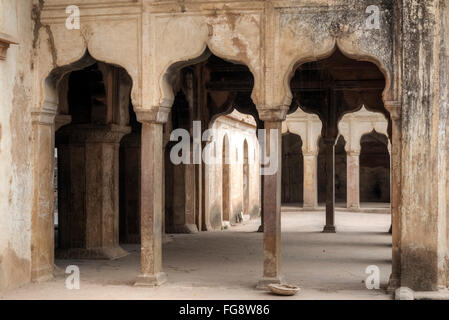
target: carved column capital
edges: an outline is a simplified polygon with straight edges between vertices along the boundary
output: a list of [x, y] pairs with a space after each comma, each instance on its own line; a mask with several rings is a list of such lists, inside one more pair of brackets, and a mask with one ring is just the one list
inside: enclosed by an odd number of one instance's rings
[[134, 110], [136, 114], [137, 118], [138, 121], [142, 123], [152, 123], [165, 124], [168, 120], [168, 116], [170, 113], [171, 109], [170, 107], [158, 106], [154, 106], [156, 107], [147, 108], [135, 107]]
[[315, 158], [318, 154], [318, 150], [306, 150], [304, 149], [302, 150], [303, 156], [315, 156]]
[[392, 120], [400, 120], [401, 116], [402, 104], [400, 101], [396, 101], [392, 100], [390, 101], [385, 101], [384, 104], [386, 109], [390, 114]]
[[6, 60], [7, 49], [9, 48], [11, 44], [18, 44], [17, 40], [13, 37], [7, 34], [3, 33], [0, 32], [0, 60]]
[[61, 143], [119, 143], [123, 136], [131, 132], [131, 127], [125, 126], [121, 126], [112, 124], [108, 125], [78, 124], [80, 125], [70, 125], [62, 128], [58, 135], [58, 142]]
[[32, 123], [35, 124], [47, 125], [51, 125], [53, 124], [55, 120], [56, 112], [54, 109], [50, 108], [43, 108], [42, 110], [36, 111], [32, 111], [31, 113], [32, 119]]
[[282, 106], [273, 107], [263, 106], [258, 106], [257, 108], [259, 115], [260, 120], [264, 121], [268, 121], [272, 122], [281, 121], [281, 122], [285, 120], [289, 107], [284, 105], [280, 105]]
[[348, 156], [360, 156], [361, 150], [348, 150], [346, 151], [347, 155]]

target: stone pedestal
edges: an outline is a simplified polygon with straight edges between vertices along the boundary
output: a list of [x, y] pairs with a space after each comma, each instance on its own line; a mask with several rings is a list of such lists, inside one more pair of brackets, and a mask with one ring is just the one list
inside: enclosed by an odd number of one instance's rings
[[359, 165], [360, 151], [348, 151], [347, 154], [347, 208], [356, 210], [360, 208], [359, 192], [359, 182], [360, 170]]
[[119, 246], [119, 142], [124, 135], [130, 132], [130, 128], [116, 125], [70, 125], [61, 129], [57, 136], [58, 155], [59, 217], [59, 247], [56, 253], [58, 258], [87, 259], [116, 259], [124, 256], [128, 253]]
[[318, 205], [318, 201], [317, 168], [317, 152], [303, 152], [304, 166], [304, 181], [303, 200], [304, 198], [303, 207], [306, 209], [315, 209]]

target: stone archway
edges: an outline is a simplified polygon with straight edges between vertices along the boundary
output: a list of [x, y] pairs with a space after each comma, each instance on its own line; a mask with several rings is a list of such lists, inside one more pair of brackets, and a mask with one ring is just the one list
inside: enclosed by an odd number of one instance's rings
[[[133, 81], [125, 69], [96, 60], [87, 51], [82, 59], [72, 64], [54, 69], [46, 79], [46, 91], [43, 109], [34, 113], [33, 127], [40, 156], [36, 164], [37, 176], [39, 180], [38, 199], [36, 203], [36, 210], [39, 214], [32, 213], [32, 279], [41, 280], [51, 276], [53, 272], [55, 248], [54, 231], [54, 201], [55, 197], [53, 179], [55, 163], [55, 146], [58, 147], [58, 222], [62, 229], [58, 231], [58, 256], [63, 257], [92, 258], [116, 258], [127, 254], [119, 246], [119, 216], [119, 184], [118, 180], [119, 144], [121, 137], [128, 132], [130, 96]], [[73, 198], [74, 193], [79, 196]]]

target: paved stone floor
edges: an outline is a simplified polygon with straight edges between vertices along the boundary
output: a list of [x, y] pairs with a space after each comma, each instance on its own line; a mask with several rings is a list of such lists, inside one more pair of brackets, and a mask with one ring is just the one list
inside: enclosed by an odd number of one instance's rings
[[[255, 290], [255, 285], [262, 273], [262, 234], [255, 232], [260, 224], [255, 219], [221, 232], [200, 233], [192, 235], [170, 235], [171, 241], [164, 245], [164, 268], [170, 281], [160, 288], [139, 288], [131, 286], [139, 270], [139, 246], [123, 246], [131, 253], [127, 257], [114, 261], [58, 260], [59, 273], [53, 280], [43, 283], [27, 285], [15, 290], [0, 295], [4, 299], [226, 299], [280, 299], [266, 292]], [[384, 289], [391, 271], [391, 237], [387, 232], [390, 225], [390, 215], [347, 212], [336, 212], [337, 234], [321, 234], [324, 221], [324, 212], [301, 212], [288, 210], [282, 214], [282, 272], [287, 283], [301, 286], [302, 290], [298, 295], [287, 299], [391, 299]], [[79, 266], [81, 274], [81, 286], [79, 290], [69, 290], [65, 288], [65, 267], [72, 264]], [[367, 276], [365, 269], [372, 264], [380, 268], [381, 290], [367, 290], [364, 282]]]

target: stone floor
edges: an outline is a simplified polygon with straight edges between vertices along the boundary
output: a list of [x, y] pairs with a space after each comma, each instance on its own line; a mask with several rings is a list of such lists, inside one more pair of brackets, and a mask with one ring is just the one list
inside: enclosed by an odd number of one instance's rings
[[[44, 283], [27, 285], [18, 289], [0, 295], [4, 299], [227, 299], [280, 299], [266, 292], [255, 290], [255, 285], [262, 273], [262, 234], [255, 232], [259, 225], [259, 221], [251, 220], [225, 231], [182, 235], [169, 236], [172, 240], [164, 245], [164, 268], [170, 281], [160, 288], [138, 288], [132, 286], [139, 269], [139, 246], [123, 246], [131, 253], [127, 257], [113, 261], [101, 261], [61, 260], [55, 262], [61, 269], [55, 279]], [[324, 220], [324, 212], [309, 212], [288, 210], [282, 214], [282, 272], [287, 283], [299, 285], [302, 289], [301, 294], [287, 299], [390, 299], [384, 290], [368, 290], [364, 283], [366, 266], [375, 265], [380, 268], [381, 287], [385, 287], [391, 271], [391, 237], [387, 232], [390, 225], [390, 215], [347, 212], [336, 212], [337, 234], [321, 234]], [[64, 271], [67, 265], [79, 265], [81, 273], [81, 288], [77, 290], [66, 290]]]

